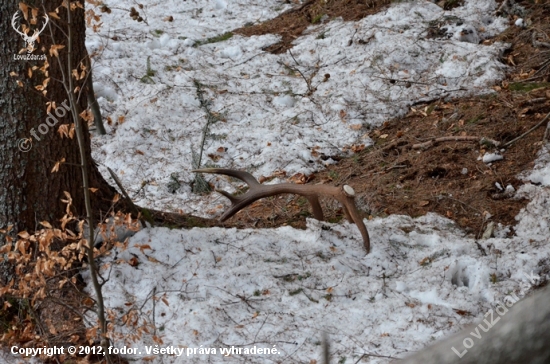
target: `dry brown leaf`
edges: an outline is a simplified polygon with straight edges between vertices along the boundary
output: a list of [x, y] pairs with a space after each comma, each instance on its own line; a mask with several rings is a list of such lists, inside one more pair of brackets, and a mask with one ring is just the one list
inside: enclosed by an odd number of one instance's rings
[[140, 248], [138, 249], [142, 252], [140, 253], [144, 253], [145, 249], [151, 250], [153, 249], [149, 246], [151, 245], [145, 244], [135, 244], [134, 247]]
[[347, 114], [348, 113], [344, 110], [340, 110], [339, 114], [340, 118], [344, 121], [345, 118]]
[[156, 258], [149, 256], [148, 257], [148, 261], [155, 263], [159, 263], [161, 262], [156, 259]]
[[84, 305], [89, 307], [93, 307], [95, 303], [94, 300], [89, 297], [87, 297], [83, 299], [82, 304], [84, 304]]
[[41, 225], [49, 229], [52, 229], [53, 228], [50, 223], [46, 221], [44, 221], [40, 222]]
[[54, 44], [50, 46], [50, 51], [49, 49], [50, 56], [55, 57], [59, 57], [59, 55], [58, 50], [62, 49], [66, 46], [62, 45], [58, 45]]
[[20, 2], [19, 4], [19, 8], [23, 14], [24, 18], [24, 19], [28, 21], [28, 12], [29, 6], [24, 3]]
[[298, 173], [288, 178], [288, 182], [289, 181], [296, 184], [304, 184], [308, 182], [312, 179], [313, 179], [313, 175], [310, 175], [308, 176], [302, 173]]
[[216, 154], [211, 153], [207, 155], [209, 156], [208, 157], [214, 161], [215, 162], [219, 161], [222, 157]]
[[56, 12], [48, 12], [48, 15], [53, 18], [59, 20], [61, 19], [57, 14]]
[[58, 127], [58, 133], [59, 133], [61, 137], [68, 137], [69, 131], [69, 125], [67, 124], [63, 124]]
[[51, 171], [51, 173], [54, 173], [59, 171], [59, 167], [65, 162], [65, 158], [62, 158], [60, 161], [56, 162], [54, 166]]
[[456, 309], [454, 309], [454, 310], [457, 314], [462, 316], [469, 315], [470, 315], [470, 312], [466, 310]]

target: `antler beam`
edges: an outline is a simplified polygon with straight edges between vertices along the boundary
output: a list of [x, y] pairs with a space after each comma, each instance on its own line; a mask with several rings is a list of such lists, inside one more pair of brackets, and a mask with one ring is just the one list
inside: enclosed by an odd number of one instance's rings
[[316, 219], [322, 221], [324, 217], [319, 200], [319, 196], [329, 196], [339, 201], [348, 220], [352, 223], [356, 224], [362, 236], [365, 249], [368, 255], [370, 251], [370, 240], [367, 229], [355, 205], [355, 193], [352, 187], [348, 185], [344, 185], [340, 187], [324, 185], [302, 185], [286, 183], [271, 185], [261, 185], [249, 172], [226, 169], [211, 168], [194, 170], [192, 172], [205, 173], [222, 174], [237, 178], [243, 181], [249, 186], [249, 190], [241, 196], [235, 196], [223, 190], [216, 190], [230, 200], [232, 205], [220, 218], [221, 222], [226, 220], [248, 205], [259, 199], [280, 194], [297, 194], [306, 197], [312, 206], [313, 214]]

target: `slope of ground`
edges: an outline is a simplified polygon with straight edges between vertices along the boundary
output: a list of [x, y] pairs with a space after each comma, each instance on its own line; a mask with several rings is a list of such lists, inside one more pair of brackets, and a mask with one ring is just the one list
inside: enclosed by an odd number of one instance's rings
[[[202, 347], [224, 348], [277, 347], [278, 356], [216, 355], [186, 355], [191, 362], [319, 362], [321, 332], [329, 332], [333, 360], [343, 363], [384, 363], [413, 351], [478, 318], [513, 292], [521, 297], [544, 283], [550, 270], [550, 253], [548, 249], [548, 161], [542, 152], [545, 115], [549, 114], [548, 50], [544, 45], [550, 22], [548, 3], [522, 1], [527, 28], [511, 26], [502, 35], [486, 35], [482, 51], [468, 43], [458, 43], [458, 48], [471, 49], [469, 63], [501, 47], [488, 47], [500, 40], [511, 44], [499, 60], [509, 67], [507, 78], [492, 85], [494, 93], [480, 97], [452, 98], [468, 87], [479, 92], [500, 72], [467, 73], [468, 81], [451, 79], [458, 89], [431, 97], [433, 78], [408, 78], [406, 69], [389, 63], [377, 76], [384, 90], [399, 89], [398, 95], [389, 92], [377, 102], [400, 103], [388, 115], [409, 104], [400, 117], [368, 124], [373, 100], [361, 95], [348, 104], [350, 93], [337, 100], [349, 109], [313, 111], [335, 102], [335, 97], [320, 98], [342, 87], [351, 91], [358, 63], [341, 68], [337, 57], [317, 69], [308, 54], [323, 54], [325, 37], [345, 29], [341, 47], [363, 46], [366, 53], [377, 40], [373, 30], [383, 26], [366, 22], [369, 31], [347, 29], [346, 23], [328, 21], [339, 15], [350, 21], [387, 9], [386, 1], [306, 1], [270, 22], [260, 5], [252, 8], [252, 15], [246, 17], [245, 2], [237, 2], [238, 11], [228, 12], [225, 0], [198, 4], [184, 10], [198, 29], [187, 30], [197, 38], [202, 31], [204, 44], [194, 48], [188, 38], [177, 41], [152, 30], [145, 48], [163, 61], [145, 65], [130, 59], [117, 66], [120, 54], [128, 56], [133, 48], [121, 41], [108, 50], [98, 66], [103, 111], [112, 116], [109, 139], [96, 140], [95, 154], [115, 166], [129, 189], [145, 201], [172, 207], [172, 200], [187, 201], [187, 187], [175, 187], [171, 195], [147, 173], [161, 170], [164, 176], [173, 174], [174, 160], [190, 169], [189, 144], [174, 154], [179, 142], [200, 136], [203, 124], [187, 130], [188, 119], [173, 121], [176, 99], [197, 125], [207, 104], [222, 125], [244, 119], [248, 110], [268, 118], [284, 113], [272, 123], [288, 124], [283, 130], [294, 133], [305, 121], [328, 120], [355, 134], [334, 148], [316, 148], [324, 133], [304, 143], [309, 158], [328, 168], [318, 173], [297, 166], [287, 175], [272, 168], [278, 163], [272, 155], [264, 160], [269, 177], [309, 183], [351, 184], [356, 190], [373, 242], [373, 252], [365, 257], [355, 226], [344, 223], [338, 205], [324, 201], [331, 224], [304, 219], [310, 214], [306, 199], [286, 195], [259, 201], [229, 221], [226, 226], [244, 229], [197, 229], [181, 231], [162, 228], [146, 229], [134, 237], [126, 249], [115, 249], [112, 256], [103, 260], [108, 305], [115, 325], [115, 346], [128, 345], [142, 349], [139, 361], [176, 362], [183, 359], [172, 356], [146, 356], [144, 348], [157, 344], [185, 349]], [[291, 50], [284, 58], [249, 54], [267, 68], [265, 84], [281, 79], [282, 90], [266, 90], [246, 80], [255, 78], [242, 55], [260, 46], [275, 53]], [[234, 33], [265, 36], [229, 41], [230, 46], [205, 44], [217, 30], [205, 20], [214, 16], [229, 19], [222, 32], [252, 22]], [[253, 163], [255, 154], [243, 148], [231, 161], [215, 142], [208, 146], [209, 163], [226, 163], [236, 168]], [[423, 19], [425, 39], [413, 34], [419, 43], [434, 38], [444, 45], [450, 20], [445, 15], [429, 22]], [[189, 201], [195, 212], [210, 207], [214, 216], [224, 209], [214, 194]], [[116, 28], [110, 39], [124, 39], [134, 47], [141, 48], [140, 28]], [[475, 13], [475, 6], [493, 2], [443, 1], [439, 8]], [[318, 104], [294, 112], [287, 96], [297, 100], [310, 98]], [[476, 141], [447, 141], [416, 147], [437, 137], [475, 137]], [[150, 11], [148, 22], [160, 29], [162, 10]], [[488, 153], [499, 153], [504, 159], [488, 163], [478, 160]], [[491, 222], [495, 222], [494, 238], [478, 240]], [[199, 88], [192, 85], [198, 79], [209, 102], [198, 104]], [[268, 15], [275, 16], [284, 10], [270, 1]], [[503, 12], [507, 24], [513, 25], [520, 16]], [[508, 146], [502, 146], [540, 123], [539, 127]], [[255, 123], [238, 126], [241, 137]], [[405, 34], [410, 24], [391, 24]], [[171, 178], [183, 186], [191, 180], [175, 176]], [[186, 81], [185, 86], [169, 84], [171, 78]], [[500, 146], [478, 142], [483, 138], [500, 142]], [[162, 85], [147, 84], [144, 74]], [[94, 37], [90, 45], [97, 50], [100, 42]], [[166, 66], [156, 77], [151, 67], [159, 68]], [[211, 183], [218, 186], [226, 182], [212, 178]], [[232, 106], [242, 101], [249, 110]], [[307, 126], [292, 136], [306, 134]], [[505, 192], [510, 184], [518, 193]], [[139, 63], [143, 74], [133, 73]], [[350, 127], [365, 122], [359, 131]], [[157, 118], [151, 124], [145, 118]]]
[[[533, 168], [535, 159], [543, 143], [546, 121], [527, 135], [501, 149], [503, 145], [522, 135], [540, 122], [550, 111], [550, 48], [533, 43], [533, 33], [537, 40], [550, 33], [549, 5], [524, 2], [531, 24], [530, 29], [514, 26], [487, 42], [504, 41], [511, 43], [501, 60], [510, 67], [507, 79], [494, 87], [494, 93], [487, 96], [456, 99], [442, 99], [413, 105], [406, 117], [389, 120], [368, 134], [376, 143], [371, 146], [353, 146], [354, 157], [347, 158], [319, 173], [303, 176], [303, 180], [313, 184], [322, 183], [350, 184], [359, 192], [362, 199], [365, 216], [385, 216], [389, 214], [406, 214], [414, 217], [433, 211], [453, 219], [468, 232], [479, 238], [491, 222], [512, 227], [516, 223], [515, 216], [528, 202], [504, 191], [508, 185], [516, 190], [524, 183], [519, 176], [521, 172]], [[271, 227], [286, 224], [296, 227], [304, 226], [303, 216], [311, 216], [306, 199], [298, 197], [277, 197], [257, 203], [244, 214], [229, 222], [238, 226], [256, 226]], [[448, 141], [421, 148], [412, 147], [439, 137], [478, 137], [472, 141]], [[325, 207], [332, 222], [342, 218], [341, 210], [332, 203]], [[482, 156], [491, 153], [501, 154], [504, 159], [491, 163], [483, 163]], [[485, 138], [499, 142], [500, 147], [487, 143], [480, 143]], [[510, 14], [510, 22], [515, 22], [519, 17]], [[265, 25], [266, 30], [275, 26]], [[512, 234], [513, 228], [506, 231]]]

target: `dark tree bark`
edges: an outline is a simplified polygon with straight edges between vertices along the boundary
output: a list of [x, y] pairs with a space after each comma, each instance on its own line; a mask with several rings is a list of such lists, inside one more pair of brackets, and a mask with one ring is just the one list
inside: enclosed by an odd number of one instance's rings
[[[67, 36], [67, 9], [61, 6], [61, 1], [35, 1], [29, 1], [28, 5], [38, 9], [38, 24], [32, 25], [30, 34], [44, 22], [44, 6], [47, 12], [53, 12], [59, 5], [58, 20], [50, 15], [49, 23], [41, 34], [33, 55], [47, 55], [47, 74], [39, 70], [45, 67], [45, 61], [23, 60], [14, 58], [26, 44], [20, 35], [12, 28], [11, 19], [18, 10], [18, 1], [0, 2], [0, 80], [0, 229], [13, 225], [13, 234], [23, 230], [34, 231], [39, 221], [49, 221], [54, 227], [65, 213], [66, 205], [61, 202], [66, 190], [72, 197], [73, 212], [76, 216], [85, 217], [82, 174], [77, 139], [61, 138], [58, 129], [60, 125], [73, 123], [69, 111], [60, 117], [65, 109], [62, 105], [68, 98], [64, 85], [62, 71], [67, 78], [68, 41]], [[116, 191], [103, 179], [91, 158], [90, 140], [87, 123], [83, 121], [85, 129], [85, 141], [91, 187], [99, 189], [91, 195], [95, 213], [107, 210]], [[79, 66], [86, 58], [84, 9], [78, 8], [72, 13], [73, 31], [71, 65], [80, 70]], [[85, 79], [75, 80], [74, 84], [83, 90], [78, 99], [78, 106], [81, 111], [86, 108]], [[59, 60], [49, 54], [52, 44], [64, 45], [59, 51]], [[41, 84], [46, 78], [50, 78], [45, 96], [34, 87]], [[59, 121], [55, 124], [46, 112], [47, 102], [55, 102], [57, 107], [51, 109], [50, 114]], [[54, 165], [65, 158], [56, 173], [52, 173]], [[21, 151], [30, 146], [28, 139], [32, 141], [32, 146], [28, 152]], [[39, 68], [32, 70], [33, 65]], [[23, 18], [22, 23], [28, 24]]]

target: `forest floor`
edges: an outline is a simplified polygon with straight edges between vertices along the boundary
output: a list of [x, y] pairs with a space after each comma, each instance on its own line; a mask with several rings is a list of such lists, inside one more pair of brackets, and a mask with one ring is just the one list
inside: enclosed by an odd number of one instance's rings
[[[414, 217], [433, 211], [454, 220], [464, 229], [479, 238], [489, 221], [514, 226], [516, 214], [527, 204], [526, 200], [509, 198], [503, 190], [510, 184], [516, 191], [522, 183], [520, 173], [532, 168], [542, 145], [546, 122], [509, 146], [503, 159], [492, 163], [485, 163], [476, 157], [487, 152], [497, 152], [505, 144], [520, 136], [539, 123], [550, 111], [550, 47], [536, 47], [532, 40], [533, 28], [541, 35], [540, 41], [545, 41], [543, 34], [550, 35], [550, 4], [522, 1], [532, 23], [528, 29], [512, 26], [500, 35], [484, 42], [506, 42], [511, 45], [501, 59], [510, 68], [506, 79], [494, 87], [494, 94], [454, 99], [440, 99], [414, 105], [404, 118], [396, 118], [369, 132], [369, 136], [375, 141], [375, 145], [363, 149], [359, 146], [352, 157], [343, 159], [323, 171], [303, 177], [310, 184], [321, 183], [348, 184], [360, 191], [366, 191], [362, 197], [368, 209], [368, 217], [404, 214]], [[292, 11], [260, 25], [236, 30], [247, 35], [262, 34], [272, 32], [283, 36], [283, 40], [270, 48], [276, 53], [288, 49], [291, 42], [301, 34], [312, 19], [322, 14], [353, 20], [379, 11], [388, 1], [363, 2], [346, 0], [339, 0], [323, 6], [321, 1], [310, 1]], [[244, 213], [230, 219], [228, 224], [243, 227], [274, 227], [288, 224], [294, 227], [305, 227], [304, 216], [310, 216], [308, 202], [302, 197], [281, 196], [258, 201]], [[475, 141], [446, 141], [422, 148], [412, 146], [437, 138], [475, 136]], [[335, 222], [344, 217], [336, 205], [326, 205], [329, 221]], [[501, 143], [500, 147], [480, 142], [483, 137]], [[437, 36], [437, 27], [435, 23], [432, 36]], [[446, 1], [456, 6], [460, 2]], [[513, 23], [517, 18], [510, 16]]]
[[[294, 183], [329, 183], [337, 185], [349, 184], [357, 191], [365, 218], [372, 219], [396, 214], [416, 217], [434, 212], [453, 220], [468, 233], [480, 238], [490, 222], [512, 227], [507, 234], [512, 237], [516, 216], [527, 204], [528, 200], [512, 198], [505, 188], [510, 185], [516, 190], [523, 184], [521, 172], [532, 169], [543, 142], [547, 122], [542, 122], [550, 112], [550, 42], [550, 4], [546, 1], [518, 1], [526, 10], [527, 28], [512, 25], [504, 33], [483, 42], [505, 42], [511, 44], [500, 60], [509, 67], [506, 79], [493, 86], [494, 94], [454, 99], [439, 98], [412, 105], [406, 116], [389, 120], [381, 126], [368, 131], [368, 137], [375, 141], [373, 146], [354, 145], [351, 157], [330, 156], [338, 162], [317, 173], [294, 177]], [[359, 1], [351, 0], [309, 0], [273, 19], [259, 24], [236, 29], [234, 33], [248, 36], [266, 34], [282, 35], [280, 42], [271, 45], [265, 50], [278, 54], [291, 49], [293, 41], [300, 37], [307, 27], [326, 17], [341, 17], [345, 20], [355, 21], [380, 11], [391, 3], [385, 0]], [[289, 225], [296, 228], [306, 228], [306, 218], [312, 215], [307, 200], [299, 196], [278, 196], [258, 201], [229, 220], [224, 226], [243, 228], [269, 228]], [[71, 310], [52, 306], [41, 311], [41, 321], [52, 323], [58, 340], [80, 334], [80, 344], [85, 344], [83, 333], [85, 328]], [[341, 209], [331, 201], [323, 201], [323, 208], [329, 222], [339, 222], [343, 217]], [[502, 160], [486, 163], [478, 157], [492, 153], [499, 154], [502, 148], [506, 149]], [[441, 24], [434, 23], [426, 37], [439, 37]], [[462, 1], [442, 1], [440, 5], [445, 9], [460, 5]], [[68, 292], [74, 296], [74, 306], [80, 305], [78, 292]], [[351, 37], [349, 43], [369, 41]], [[514, 24], [518, 16], [508, 15], [510, 23]], [[497, 147], [489, 141], [496, 141], [501, 144]], [[436, 138], [449, 138], [440, 142]], [[388, 80], [397, 84], [403, 81]], [[98, 358], [87, 357], [92, 362]]]

